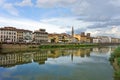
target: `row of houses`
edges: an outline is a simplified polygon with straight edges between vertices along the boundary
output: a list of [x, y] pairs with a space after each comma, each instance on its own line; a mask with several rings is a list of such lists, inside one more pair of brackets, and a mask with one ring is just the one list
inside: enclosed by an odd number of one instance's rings
[[10, 43], [23, 43], [21, 42], [30, 43], [30, 42], [37, 43], [42, 43], [47, 42], [56, 43], [60, 43], [64, 42], [65, 43], [80, 42], [86, 42], [90, 43], [91, 41], [90, 32], [89, 34], [88, 32], [86, 36], [85, 33], [78, 34], [74, 35], [76, 34], [71, 35], [64, 33], [59, 34], [57, 33], [52, 33], [48, 34], [45, 29], [40, 29], [33, 32], [29, 30], [19, 29], [18, 29], [14, 27], [2, 27], [4, 28], [0, 28], [0, 42], [3, 43], [5, 42]]
[[118, 38], [111, 37], [107, 36], [98, 36], [93, 38], [93, 43], [120, 43], [120, 39]]
[[91, 37], [91, 34], [89, 33], [82, 32], [79, 34], [74, 34], [74, 31], [72, 26], [71, 36], [70, 34], [62, 33], [61, 34], [55, 33], [51, 33], [47, 34], [49, 33], [45, 31], [47, 30], [43, 29], [36, 30], [33, 32], [29, 30], [19, 29], [18, 29], [14, 27], [2, 27], [4, 28], [0, 28], [0, 41], [1, 43], [5, 42], [10, 43], [28, 43], [32, 42], [35, 43], [44, 43], [48, 42], [51, 43], [120, 43], [120, 39], [118, 38], [116, 38], [105, 36]]
[[17, 42], [38, 42], [36, 43], [43, 42], [47, 42], [48, 40], [48, 33], [44, 30], [46, 29], [40, 29], [33, 32], [29, 30], [19, 29], [12, 27], [2, 27], [4, 28], [0, 28], [0, 41], [1, 43], [4, 42], [12, 43]]

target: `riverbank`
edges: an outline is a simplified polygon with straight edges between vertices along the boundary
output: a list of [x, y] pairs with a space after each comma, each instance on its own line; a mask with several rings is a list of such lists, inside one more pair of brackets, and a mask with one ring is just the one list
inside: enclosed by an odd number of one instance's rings
[[85, 47], [89, 47], [100, 46], [97, 44], [49, 44], [51, 45], [48, 44], [46, 45], [40, 45], [39, 48], [41, 49], [54, 48], [74, 48]]
[[0, 47], [0, 53], [8, 53], [17, 52], [21, 51], [19, 52], [24, 51], [31, 51], [43, 49], [48, 49], [63, 48], [80, 48], [89, 47], [87, 48], [94, 47], [98, 47], [109, 46], [112, 44], [103, 45], [105, 44], [98, 44], [88, 43], [84, 44], [86, 43], [82, 44], [78, 43], [73, 43], [69, 44], [65, 43], [59, 44], [61, 43], [48, 43], [50, 44], [46, 43], [48, 44], [1, 44]]
[[120, 47], [118, 47], [118, 49], [117, 47], [111, 55], [110, 60], [111, 64], [112, 62], [113, 67], [115, 70], [114, 75], [114, 79], [116, 80], [120, 80]]
[[62, 48], [79, 48], [90, 47], [94, 47], [99, 45], [97, 44], [41, 44], [39, 45], [35, 44], [37, 45], [33, 44], [35, 45], [31, 44], [2, 44], [1, 47], [0, 53], [8, 53], [17, 52], [30, 51], [38, 50], [43, 49], [49, 49]]
[[0, 53], [12, 53], [16, 52], [14, 53], [20, 52], [29, 51], [33, 51], [38, 50], [39, 45], [31, 44], [1, 44]]

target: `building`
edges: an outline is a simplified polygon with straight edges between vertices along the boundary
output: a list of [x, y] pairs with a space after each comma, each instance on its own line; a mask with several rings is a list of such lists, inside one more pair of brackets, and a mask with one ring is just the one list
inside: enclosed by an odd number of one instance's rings
[[101, 42], [100, 39], [96, 38], [93, 38], [93, 43], [100, 43]]
[[120, 43], [120, 39], [118, 38], [114, 38], [112, 36], [111, 40], [111, 43]]
[[97, 37], [93, 39], [93, 43], [120, 43], [120, 39], [118, 38], [111, 37], [107, 36], [97, 36]]
[[17, 30], [17, 42], [23, 42], [23, 31], [24, 30], [21, 29]]
[[17, 33], [17, 42], [23, 42], [27, 43], [32, 42], [32, 31], [28, 30], [20, 29], [16, 29]]
[[49, 42], [54, 43], [68, 43], [72, 42], [72, 36], [68, 35], [70, 34], [63, 33], [59, 34], [55, 33], [52, 33], [48, 35], [49, 41]]
[[0, 41], [1, 43], [6, 42], [10, 43], [13, 42], [11, 43], [17, 42], [17, 35], [16, 28], [12, 27], [3, 27], [5, 28], [0, 28]]
[[71, 34], [73, 38], [74, 36], [74, 28], [72, 26], [72, 29]]
[[97, 37], [93, 39], [93, 43], [111, 43], [111, 37], [105, 36], [97, 36]]
[[58, 43], [59, 41], [59, 34], [55, 33], [50, 33], [52, 34], [48, 34], [48, 42], [54, 43]]
[[74, 34], [74, 38], [79, 39], [77, 40], [81, 43], [91, 43], [92, 42], [92, 38], [90, 37], [90, 33], [87, 33], [86, 36], [84, 32], [80, 33], [82, 34]]
[[34, 30], [33, 37], [33, 42], [38, 43], [44, 42], [48, 42], [48, 34], [45, 29], [40, 29], [35, 31]]
[[3, 27], [5, 28], [0, 28], [0, 42], [9, 43], [15, 43], [18, 42], [16, 43], [21, 42], [32, 42], [32, 31], [22, 29], [18, 29], [13, 27]]
[[23, 30], [23, 42], [30, 43], [28, 42], [32, 42], [32, 31], [28, 30]]

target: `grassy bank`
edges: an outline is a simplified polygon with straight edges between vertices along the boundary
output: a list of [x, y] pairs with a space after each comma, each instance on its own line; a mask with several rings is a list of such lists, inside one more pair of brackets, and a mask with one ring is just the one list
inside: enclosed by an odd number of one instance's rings
[[115, 70], [114, 76], [115, 80], [120, 80], [120, 47], [119, 47], [118, 48], [117, 47], [111, 55], [111, 56], [110, 60]]
[[40, 49], [53, 48], [73, 48], [84, 47], [88, 47], [99, 46], [96, 44], [56, 44], [52, 45], [40, 45], [39, 47]]

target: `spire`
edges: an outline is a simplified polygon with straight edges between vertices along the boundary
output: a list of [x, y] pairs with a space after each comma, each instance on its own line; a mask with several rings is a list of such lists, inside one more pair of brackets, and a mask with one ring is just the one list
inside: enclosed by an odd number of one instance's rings
[[72, 32], [71, 33], [73, 38], [74, 34], [74, 28], [72, 26]]

